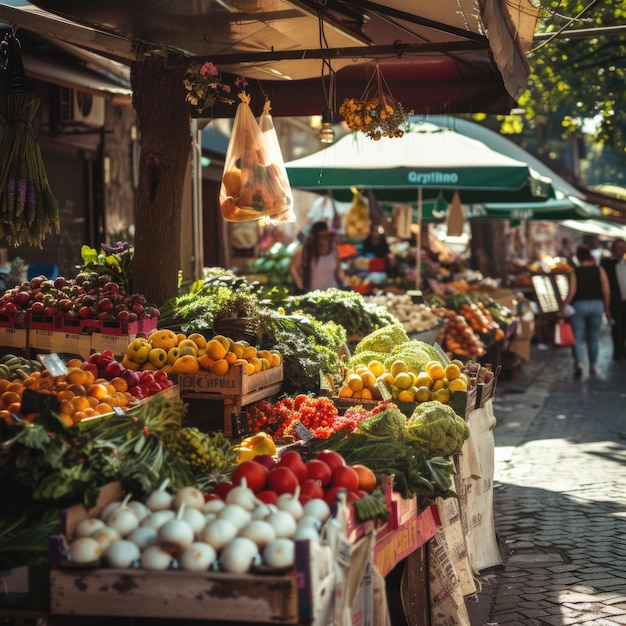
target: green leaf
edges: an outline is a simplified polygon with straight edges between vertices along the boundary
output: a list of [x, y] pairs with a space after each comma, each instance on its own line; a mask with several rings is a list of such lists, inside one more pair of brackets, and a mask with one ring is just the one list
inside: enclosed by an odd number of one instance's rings
[[98, 259], [98, 254], [97, 250], [87, 245], [82, 245], [81, 250], [81, 256], [85, 265], [91, 262], [95, 263]]

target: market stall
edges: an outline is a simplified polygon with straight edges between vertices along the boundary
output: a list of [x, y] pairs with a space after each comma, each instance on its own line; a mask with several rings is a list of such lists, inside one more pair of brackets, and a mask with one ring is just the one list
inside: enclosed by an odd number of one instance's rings
[[[469, 414], [487, 402], [495, 384], [493, 373], [475, 364], [469, 369], [430, 343], [411, 338], [391, 314], [352, 293], [330, 295], [335, 318], [342, 306], [361, 307], [362, 337], [340, 362], [321, 346], [345, 342], [346, 330], [335, 323], [289, 312], [289, 305], [301, 311], [302, 301], [284, 302], [286, 310], [265, 309], [250, 284], [225, 272], [218, 277], [209, 277], [185, 296], [153, 313], [160, 324], [117, 341], [126, 347], [117, 353], [90, 348], [88, 357], [64, 359], [37, 345], [26, 357], [4, 356], [0, 374], [7, 374], [0, 399], [6, 405], [12, 392], [18, 397], [3, 416], [0, 467], [4, 483], [26, 508], [9, 512], [33, 522], [43, 506], [49, 513], [45, 526], [34, 531], [51, 536], [50, 587], [43, 592], [42, 612], [61, 624], [89, 616], [166, 617], [173, 611], [179, 619], [270, 623], [279, 617], [285, 623], [328, 623], [330, 611], [344, 616], [334, 623], [356, 623], [374, 607], [382, 625], [388, 622], [385, 578], [400, 565], [408, 571], [405, 596], [420, 601], [409, 610], [414, 624], [427, 624], [432, 606], [427, 589], [442, 574], [447, 552], [436, 536], [442, 526], [440, 506], [458, 490], [451, 479], [468, 435]], [[286, 518], [266, 526], [249, 558], [229, 560], [228, 531], [209, 530], [208, 522], [224, 508], [247, 502], [250, 516], [265, 522], [272, 503], [282, 512], [290, 511], [294, 534], [278, 536]], [[186, 539], [166, 540], [158, 529], [154, 551], [131, 542], [130, 535], [161, 508], [171, 511], [184, 535], [201, 517], [201, 525]], [[186, 394], [220, 396], [225, 408], [215, 411], [217, 430], [208, 433], [190, 424], [181, 397]], [[437, 541], [438, 573], [419, 577], [408, 566], [426, 557]], [[84, 336], [97, 336], [97, 320], [83, 320], [78, 333], [66, 333], [67, 351]], [[205, 565], [191, 565], [180, 543], [200, 543]], [[14, 315], [31, 332], [29, 314], [41, 284]], [[433, 436], [431, 410], [451, 423], [444, 438]], [[73, 290], [76, 278], [45, 287], [52, 298]], [[303, 377], [303, 348], [311, 357], [324, 354], [316, 370]], [[278, 562], [265, 547], [281, 538], [287, 551]], [[19, 611], [19, 598], [32, 602], [29, 584], [25, 594], [8, 592], [12, 611]], [[213, 303], [202, 328], [191, 301], [198, 307]], [[227, 434], [227, 415], [237, 416], [242, 432]], [[415, 379], [429, 398], [410, 396], [408, 386]], [[57, 310], [50, 322], [59, 329], [71, 319]], [[406, 452], [378, 458], [376, 450], [380, 445]], [[322, 517], [310, 527], [296, 521], [314, 512]], [[18, 568], [18, 561], [8, 574], [7, 589], [14, 588]], [[386, 321], [379, 330], [366, 327], [367, 318]], [[96, 534], [103, 526], [117, 530], [118, 538]], [[108, 300], [113, 292], [110, 275], [102, 275]], [[265, 333], [272, 346], [248, 341]], [[310, 339], [293, 346], [296, 335], [308, 333]], [[45, 405], [26, 401], [32, 396], [50, 399]], [[96, 257], [83, 273], [107, 262]], [[292, 332], [291, 341], [280, 336], [278, 328]], [[238, 280], [238, 292], [224, 287]], [[25, 556], [27, 573], [34, 567]], [[112, 604], [111, 593], [121, 594]]]

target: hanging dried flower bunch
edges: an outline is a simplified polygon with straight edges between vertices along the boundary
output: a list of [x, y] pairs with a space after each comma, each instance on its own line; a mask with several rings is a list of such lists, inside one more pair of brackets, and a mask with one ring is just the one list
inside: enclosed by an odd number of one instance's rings
[[350, 129], [363, 132], [373, 140], [378, 140], [382, 137], [402, 137], [409, 124], [409, 118], [414, 111], [405, 112], [401, 103], [394, 99], [378, 65], [377, 66], [360, 99], [350, 98], [344, 100], [340, 107], [339, 111]]

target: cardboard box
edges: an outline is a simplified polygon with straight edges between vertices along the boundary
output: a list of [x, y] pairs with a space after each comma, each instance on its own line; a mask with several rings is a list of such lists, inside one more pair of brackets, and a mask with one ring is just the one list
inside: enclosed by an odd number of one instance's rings
[[125, 353], [131, 341], [136, 338], [136, 335], [117, 335], [97, 332], [90, 335], [91, 339], [91, 352], [101, 352], [106, 349], [111, 350], [116, 357], [122, 357]]
[[2, 327], [0, 325], [0, 346], [13, 349], [26, 350], [28, 346], [28, 332], [25, 328]]
[[28, 332], [28, 347], [32, 352], [65, 354], [70, 355], [74, 355], [86, 360], [91, 353], [91, 335], [87, 334], [82, 334], [66, 333], [52, 330], [30, 329]]
[[194, 394], [203, 394], [219, 396], [242, 396], [263, 388], [282, 382], [283, 378], [283, 367], [282, 363], [277, 367], [267, 369], [251, 375], [246, 374], [242, 365], [232, 365], [225, 376], [217, 376], [210, 373], [184, 374], [178, 374], [178, 382], [182, 398], [188, 393], [192, 398]]

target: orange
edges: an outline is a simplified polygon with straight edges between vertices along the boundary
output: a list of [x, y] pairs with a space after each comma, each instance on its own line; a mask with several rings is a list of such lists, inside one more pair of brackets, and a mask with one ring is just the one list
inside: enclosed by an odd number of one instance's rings
[[77, 411], [83, 411], [91, 406], [86, 396], [76, 396], [70, 401], [76, 412]]
[[187, 338], [187, 336], [183, 333], [176, 333], [177, 341], [179, 343]]
[[66, 367], [69, 369], [76, 368], [80, 368], [80, 367], [83, 363], [82, 359], [72, 358], [66, 363]]
[[403, 390], [399, 392], [398, 397], [398, 401], [402, 402], [411, 403], [415, 402], [415, 394], [410, 390]]
[[207, 344], [205, 350], [205, 354], [209, 357], [214, 360], [224, 359], [225, 355], [226, 355], [229, 348], [225, 348], [223, 344], [219, 341], [215, 339], [211, 339]]
[[246, 371], [247, 375], [252, 375], [256, 373], [256, 369], [254, 364], [247, 361], [246, 362]]
[[433, 384], [433, 380], [427, 372], [423, 371], [418, 374], [415, 382], [416, 386], [424, 386], [432, 388]]
[[425, 402], [431, 400], [431, 391], [428, 387], [422, 386], [423, 387], [418, 387], [415, 393], [415, 401], [420, 402]]
[[8, 379], [0, 378], [0, 392], [1, 392], [5, 391], [7, 386], [11, 383], [10, 382]]
[[440, 402], [444, 404], [448, 403], [450, 399], [450, 394], [449, 389], [443, 388], [436, 391], [432, 394], [432, 399]]
[[75, 394], [70, 390], [65, 389], [57, 392], [57, 399], [61, 402], [68, 400], [71, 400], [74, 396]]
[[269, 362], [271, 362], [272, 358], [272, 356], [269, 350], [262, 349], [257, 351], [257, 354], [258, 358], [265, 359]]
[[425, 370], [430, 376], [433, 380], [437, 380], [445, 378], [445, 370], [443, 366], [440, 362], [432, 360], [428, 362], [425, 366]]
[[10, 383], [9, 383], [5, 390], [6, 391], [10, 392], [14, 392], [20, 394], [20, 396], [23, 391], [23, 386], [22, 382], [18, 381], [14, 381]]
[[59, 409], [61, 413], [67, 414], [71, 416], [75, 411], [73, 406], [71, 400], [67, 399], [60, 402], [60, 406]]
[[65, 413], [59, 413], [58, 416], [61, 421], [67, 426], [72, 426], [74, 423], [72, 418], [69, 414]]
[[250, 363], [255, 367], [255, 372], [259, 373], [262, 369], [262, 364], [261, 360], [256, 357], [252, 357], [247, 361]]
[[448, 384], [448, 380], [445, 378], [441, 379], [439, 379], [433, 382], [431, 389], [433, 392], [443, 388], [447, 388]]
[[381, 376], [385, 372], [384, 365], [378, 360], [373, 360], [368, 363], [367, 368], [377, 377]]
[[212, 358], [205, 354], [197, 358], [200, 367], [205, 370], [209, 371], [210, 369], [210, 365], [216, 361]]
[[7, 408], [10, 414], [14, 414], [19, 416], [21, 411], [21, 403], [22, 402], [18, 401], [10, 404]]
[[212, 339], [212, 341], [218, 341], [223, 347], [225, 351], [226, 351], [230, 350], [231, 340], [223, 335], [219, 334], [216, 334]]
[[0, 401], [2, 408], [8, 408], [12, 404], [21, 401], [21, 397], [17, 392], [4, 391], [0, 397]]
[[232, 342], [229, 349], [235, 354], [238, 359], [242, 358], [245, 350], [246, 346], [240, 342]]
[[219, 376], [224, 376], [229, 370], [230, 366], [226, 359], [219, 359], [211, 363], [209, 367], [209, 371], [213, 374]]
[[67, 387], [66, 391], [72, 392], [71, 393], [75, 396], [86, 396], [86, 387], [80, 384], [71, 384]]
[[105, 402], [101, 402], [96, 408], [97, 413], [101, 415], [107, 414], [113, 412], [113, 407], [109, 404]]
[[410, 388], [413, 384], [413, 376], [408, 372], [398, 372], [394, 378], [394, 385], [401, 390], [405, 390]]
[[271, 350], [272, 358], [272, 367], [278, 367], [282, 362], [282, 356], [279, 352], [275, 350]]
[[345, 383], [348, 387], [354, 391], [359, 391], [363, 389], [363, 381], [360, 375], [355, 372], [351, 374], [346, 378]]
[[95, 408], [100, 402], [101, 401], [99, 398], [92, 396], [86, 396], [87, 399], [91, 408]]
[[461, 373], [461, 368], [455, 363], [451, 363], [446, 366], [445, 371], [445, 376], [448, 380], [452, 381], [453, 380], [458, 379]]
[[373, 388], [376, 382], [376, 375], [370, 370], [366, 370], [360, 374], [364, 387], [371, 389]]
[[223, 172], [222, 181], [227, 196], [236, 196], [240, 193], [242, 184], [241, 177], [241, 171], [238, 167], [233, 169]]
[[378, 376], [376, 381], [377, 383], [382, 382], [392, 385], [394, 381], [394, 375], [389, 372], [384, 372], [384, 373], [379, 376]]
[[95, 408], [91, 407], [86, 409], [85, 408], [84, 414], [85, 412], [86, 417], [94, 417], [98, 415], [100, 415], [99, 414]]
[[82, 411], [76, 411], [72, 416], [73, 423], [75, 424], [81, 421], [87, 417], [86, 413]]
[[348, 385], [344, 383], [340, 388], [338, 392], [338, 396], [344, 398], [349, 398], [353, 397], [353, 391]]
[[355, 464], [350, 467], [357, 473], [358, 479], [358, 489], [364, 490], [370, 493], [376, 488], [377, 481], [376, 476], [372, 470], [363, 464]]
[[257, 350], [255, 347], [251, 346], [247, 346], [244, 351], [242, 358], [243, 358], [249, 361], [252, 358], [257, 356]]
[[95, 398], [101, 400], [109, 394], [107, 387], [103, 384], [95, 383], [87, 388], [87, 395]]
[[125, 379], [120, 377], [114, 377], [110, 382], [111, 386], [113, 387], [114, 391], [128, 391], [128, 385]]
[[227, 361], [227, 363], [230, 365], [234, 364], [237, 360], [237, 356], [234, 352], [228, 351], [223, 359]]
[[462, 378], [458, 378], [453, 380], [449, 382], [448, 389], [449, 393], [453, 393], [457, 391], [467, 391], [467, 385], [466, 381]]
[[373, 397], [372, 391], [369, 388], [365, 387], [363, 389], [358, 392], [359, 394], [360, 392], [360, 397], [363, 399], [372, 399]]

